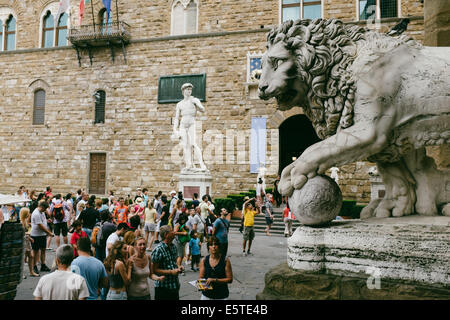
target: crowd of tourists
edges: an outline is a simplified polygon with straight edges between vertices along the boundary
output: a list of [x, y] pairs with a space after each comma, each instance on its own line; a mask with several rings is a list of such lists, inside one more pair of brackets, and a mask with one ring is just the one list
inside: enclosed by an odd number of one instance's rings
[[[80, 190], [73, 194], [53, 194], [51, 187], [47, 187], [45, 192], [28, 191], [20, 187], [25, 202], [2, 206], [1, 214], [7, 211], [7, 222], [20, 221], [25, 229], [25, 255], [30, 277], [41, 277], [33, 293], [37, 300], [81, 299], [96, 300], [149, 300], [151, 296], [148, 278], [153, 280], [155, 289], [154, 296], [155, 300], [179, 299], [180, 282], [179, 277], [185, 275], [185, 266], [190, 265], [192, 272], [198, 273], [199, 279], [205, 281], [212, 289], [204, 290], [200, 299], [228, 299], [228, 285], [233, 279], [231, 264], [227, 256], [229, 221], [229, 214], [224, 208], [217, 216], [210, 195], [204, 195], [200, 201], [195, 193], [194, 200], [187, 205], [181, 192], [171, 191], [168, 196], [160, 191], [151, 198], [147, 189], [138, 189], [134, 197], [115, 197], [111, 191], [109, 197], [101, 199]], [[56, 245], [55, 260], [51, 267], [46, 263], [46, 252], [51, 249], [53, 237]], [[202, 244], [206, 244], [207, 255], [202, 259]]]
[[[203, 290], [201, 299], [225, 299], [229, 296], [228, 285], [233, 279], [231, 264], [227, 257], [230, 214], [223, 207], [217, 215], [210, 195], [205, 195], [200, 199], [195, 193], [193, 201], [186, 202], [181, 192], [172, 191], [167, 195], [160, 191], [151, 197], [147, 189], [138, 188], [134, 197], [116, 197], [112, 191], [107, 198], [99, 198], [80, 189], [76, 193], [54, 194], [50, 186], [43, 192], [29, 191], [21, 186], [16, 195], [24, 198], [24, 202], [3, 206], [0, 213], [10, 221], [21, 221], [25, 231], [25, 259], [31, 277], [41, 277], [34, 293], [35, 299], [147, 300], [151, 298], [149, 279], [154, 281], [154, 296], [155, 300], [179, 299], [180, 282], [179, 277], [185, 275], [185, 267], [190, 266], [191, 272], [198, 272], [198, 278], [212, 288]], [[255, 236], [254, 217], [258, 214], [264, 214], [267, 226], [265, 232], [269, 237], [273, 219], [273, 195], [265, 193], [264, 188], [257, 188], [256, 198], [246, 197], [242, 209], [243, 256], [252, 255], [251, 248]], [[51, 249], [53, 237], [56, 245], [55, 260], [50, 268], [46, 261], [46, 252]], [[202, 258], [202, 246], [206, 247], [207, 255]], [[285, 235], [291, 235], [292, 231], [286, 226]]]

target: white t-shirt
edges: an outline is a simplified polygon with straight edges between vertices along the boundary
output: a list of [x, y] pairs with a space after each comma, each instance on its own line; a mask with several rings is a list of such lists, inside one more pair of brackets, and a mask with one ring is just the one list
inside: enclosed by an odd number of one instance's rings
[[46, 216], [44, 212], [40, 212], [38, 208], [33, 211], [31, 218], [31, 230], [30, 235], [33, 236], [45, 236], [48, 234], [47, 233], [40, 229], [38, 225], [41, 224], [46, 228], [48, 228]]
[[116, 232], [113, 232], [108, 238], [106, 242], [106, 246], [105, 250], [106, 254], [105, 257], [108, 257], [109, 252], [108, 251], [108, 244], [113, 244], [117, 241], [121, 240], [121, 237], [118, 236]]
[[206, 202], [201, 202], [199, 206], [200, 206], [201, 214], [202, 218], [205, 219], [208, 217], [209, 213], [207, 209], [209, 208], [208, 203]]
[[193, 219], [192, 221], [192, 225], [193, 227], [196, 223], [197, 225], [197, 229], [196, 231], [200, 234], [202, 234], [204, 231], [204, 226], [205, 228], [202, 218], [197, 214], [195, 214]]
[[38, 283], [33, 294], [36, 297], [40, 297], [44, 300], [77, 300], [89, 297], [89, 291], [85, 279], [81, 276], [70, 271], [55, 270], [57, 271], [43, 276]]

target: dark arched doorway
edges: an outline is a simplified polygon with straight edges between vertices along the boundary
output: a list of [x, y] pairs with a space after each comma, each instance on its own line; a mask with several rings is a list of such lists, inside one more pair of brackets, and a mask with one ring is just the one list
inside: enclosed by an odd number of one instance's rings
[[311, 122], [306, 116], [301, 114], [292, 116], [287, 119], [280, 125], [279, 130], [279, 175], [285, 167], [291, 163], [302, 154], [305, 149], [320, 140], [315, 132]]

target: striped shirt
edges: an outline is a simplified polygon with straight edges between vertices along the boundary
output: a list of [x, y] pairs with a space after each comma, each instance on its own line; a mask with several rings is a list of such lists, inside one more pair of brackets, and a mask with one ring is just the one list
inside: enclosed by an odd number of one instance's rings
[[[177, 250], [175, 245], [170, 244], [170, 248], [166, 243], [162, 242], [153, 250], [151, 256], [152, 262], [158, 264], [158, 268], [164, 270], [173, 270], [178, 268], [176, 263], [177, 255]], [[169, 289], [179, 289], [180, 285], [178, 275], [165, 275], [165, 281], [155, 281], [155, 287], [161, 287]]]

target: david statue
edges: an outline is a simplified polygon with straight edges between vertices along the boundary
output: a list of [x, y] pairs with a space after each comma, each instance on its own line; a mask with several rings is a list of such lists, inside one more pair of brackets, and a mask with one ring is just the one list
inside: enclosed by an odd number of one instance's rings
[[[176, 113], [173, 126], [173, 133], [171, 137], [173, 140], [177, 140], [181, 138], [181, 144], [183, 148], [185, 167], [181, 170], [185, 172], [192, 171], [207, 171], [206, 165], [204, 164], [200, 147], [196, 143], [196, 129], [195, 120], [197, 111], [204, 113], [205, 109], [198, 98], [193, 97], [192, 94], [193, 85], [190, 83], [184, 83], [181, 88], [184, 97], [185, 98], [176, 104]], [[201, 168], [196, 168], [194, 164], [193, 154], [195, 154]], [[178, 120], [181, 114], [181, 121]]]
[[287, 110], [295, 106], [302, 107], [306, 116], [310, 119], [321, 141], [307, 148], [298, 159], [283, 170], [279, 187], [280, 193], [290, 197], [296, 189], [301, 189], [309, 179], [325, 173], [327, 169], [366, 159], [376, 163], [386, 189], [385, 197], [376, 203], [372, 203], [363, 210], [361, 217], [374, 216], [378, 217], [403, 216], [413, 214], [427, 215], [448, 214], [450, 210], [450, 172], [439, 171], [433, 159], [427, 156], [425, 147], [441, 145], [450, 143], [450, 47], [425, 47], [406, 36], [391, 36], [357, 26], [347, 25], [336, 19], [324, 19], [287, 21], [271, 31], [267, 37], [267, 51], [262, 58], [262, 72], [259, 84], [259, 97], [265, 100], [276, 97], [279, 110]]

